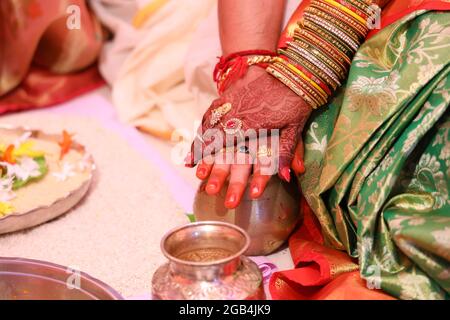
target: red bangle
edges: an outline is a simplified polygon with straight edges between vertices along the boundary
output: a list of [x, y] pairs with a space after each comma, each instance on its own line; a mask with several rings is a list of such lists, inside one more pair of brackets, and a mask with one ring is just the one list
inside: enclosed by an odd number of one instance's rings
[[[247, 50], [233, 53], [226, 56], [218, 57], [219, 61], [216, 65], [213, 74], [213, 79], [217, 84], [217, 88], [220, 95], [233, 81], [234, 81], [244, 76], [247, 71], [249, 65], [248, 63], [248, 59], [243, 57], [252, 56], [263, 56], [272, 57], [277, 56], [276, 52], [265, 50]], [[267, 63], [261, 62], [261, 63], [254, 64], [263, 67], [267, 66]]]

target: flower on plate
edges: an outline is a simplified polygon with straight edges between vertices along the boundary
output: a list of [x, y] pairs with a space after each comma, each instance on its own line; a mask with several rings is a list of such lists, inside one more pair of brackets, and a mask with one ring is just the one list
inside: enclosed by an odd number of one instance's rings
[[15, 198], [15, 194], [12, 190], [13, 182], [13, 178], [11, 177], [0, 178], [0, 202], [7, 202]]
[[8, 203], [4, 202], [0, 202], [0, 216], [9, 214], [13, 212], [14, 210], [14, 208]]
[[86, 170], [92, 166], [92, 162], [91, 161], [90, 156], [87, 152], [79, 162], [78, 164], [78, 168], [81, 172], [85, 172]]
[[22, 157], [19, 163], [12, 164], [5, 162], [0, 162], [0, 165], [6, 167], [6, 177], [15, 177], [20, 180], [25, 181], [31, 178], [39, 177], [41, 174], [38, 163], [34, 159], [27, 157]]
[[54, 171], [53, 176], [55, 176], [58, 181], [65, 181], [70, 177], [75, 176], [74, 165], [68, 163], [64, 163], [62, 168], [61, 172], [55, 172]]

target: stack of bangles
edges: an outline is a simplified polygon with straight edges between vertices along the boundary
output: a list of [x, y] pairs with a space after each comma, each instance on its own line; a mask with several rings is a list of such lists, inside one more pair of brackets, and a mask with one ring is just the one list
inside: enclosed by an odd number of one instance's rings
[[293, 38], [286, 42], [286, 46], [278, 49], [278, 53], [273, 53], [262, 50], [247, 51], [231, 55], [226, 58], [221, 58], [221, 62], [217, 65], [214, 76], [217, 83], [219, 93], [223, 92], [231, 81], [241, 76], [249, 65], [258, 65], [265, 68], [267, 72], [283, 83], [315, 109], [326, 104], [329, 98], [345, 79], [349, 70], [354, 55], [364, 40], [369, 30], [368, 23], [369, 16], [375, 12], [372, 6], [373, 0], [312, 0], [310, 4], [305, 10], [293, 33]]

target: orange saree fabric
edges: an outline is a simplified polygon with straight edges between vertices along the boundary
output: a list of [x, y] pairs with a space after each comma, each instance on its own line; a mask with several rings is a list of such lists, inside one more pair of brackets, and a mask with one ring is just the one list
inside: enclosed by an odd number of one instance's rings
[[289, 246], [295, 269], [277, 272], [273, 274], [270, 280], [269, 287], [272, 299], [293, 300], [299, 299], [304, 300], [320, 300], [324, 299], [339, 300], [348, 300], [365, 299], [376, 300], [395, 299], [379, 290], [369, 288], [359, 275], [357, 261], [351, 258], [344, 252], [328, 248], [324, 246], [319, 224], [314, 214], [307, 204], [306, 200], [302, 199], [303, 223], [289, 239]]
[[100, 25], [90, 12], [84, 0], [34, 0], [24, 1], [2, 0], [0, 4], [0, 114], [7, 112], [47, 106], [62, 102], [101, 85], [104, 83], [96, 67], [96, 61], [102, 45], [102, 31]]

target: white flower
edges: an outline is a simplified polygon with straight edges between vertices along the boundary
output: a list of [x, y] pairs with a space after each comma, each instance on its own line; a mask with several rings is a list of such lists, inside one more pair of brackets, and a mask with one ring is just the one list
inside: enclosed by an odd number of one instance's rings
[[12, 164], [5, 162], [0, 162], [0, 165], [6, 167], [7, 171], [7, 177], [15, 177], [20, 180], [25, 181], [31, 178], [37, 177], [41, 175], [39, 168], [39, 164], [33, 159], [28, 157], [22, 157], [20, 163]]
[[63, 167], [61, 172], [55, 172], [54, 171], [53, 176], [55, 176], [58, 181], [66, 181], [69, 177], [73, 177], [75, 174], [74, 169], [74, 165], [68, 163], [64, 163]]
[[78, 168], [81, 172], [85, 172], [88, 168], [90, 168], [92, 164], [90, 159], [90, 155], [86, 153], [83, 157], [79, 162], [78, 164]]
[[15, 198], [15, 194], [12, 190], [13, 182], [13, 178], [11, 177], [8, 177], [0, 179], [0, 202], [7, 202]]

